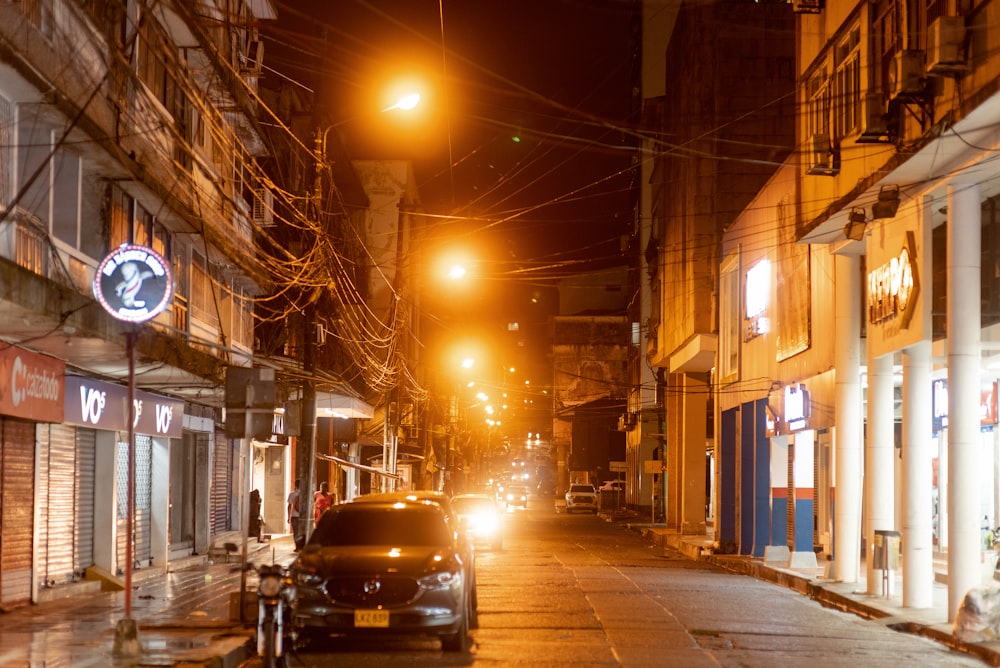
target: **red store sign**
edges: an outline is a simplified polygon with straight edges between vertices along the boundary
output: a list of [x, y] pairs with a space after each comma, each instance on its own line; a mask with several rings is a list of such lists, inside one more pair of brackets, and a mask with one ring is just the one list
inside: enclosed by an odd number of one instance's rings
[[0, 414], [44, 422], [62, 423], [64, 414], [64, 392], [65, 362], [11, 345], [0, 346]]

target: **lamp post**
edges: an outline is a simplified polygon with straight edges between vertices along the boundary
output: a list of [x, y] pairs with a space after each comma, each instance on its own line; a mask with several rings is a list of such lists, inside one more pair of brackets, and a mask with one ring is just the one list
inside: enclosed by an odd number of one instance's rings
[[[316, 316], [316, 299], [312, 296], [307, 296], [303, 312], [304, 323], [302, 431], [296, 452], [296, 473], [302, 484], [300, 504], [304, 509], [300, 519], [303, 525], [302, 534], [306, 536], [311, 529], [316, 445], [316, 390], [315, 371], [317, 349]], [[323, 227], [324, 204], [323, 199], [323, 172], [328, 171], [332, 183], [333, 177], [327, 157], [327, 139], [330, 131], [361, 118], [356, 116], [328, 125], [320, 130], [318, 121], [314, 142], [314, 181], [311, 199], [317, 222]], [[385, 405], [384, 448], [383, 470], [391, 474], [396, 473], [397, 430], [399, 419], [398, 388], [390, 393]], [[394, 103], [382, 109], [383, 113], [395, 110], [408, 111], [413, 109], [419, 104], [421, 97], [418, 93], [409, 93], [401, 97]], [[384, 483], [390, 490], [394, 484], [395, 476], [383, 476]]]

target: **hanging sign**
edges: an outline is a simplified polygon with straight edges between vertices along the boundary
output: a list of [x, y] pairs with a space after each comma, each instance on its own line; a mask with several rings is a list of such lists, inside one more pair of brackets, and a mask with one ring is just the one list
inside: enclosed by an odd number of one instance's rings
[[144, 246], [124, 244], [104, 258], [98, 267], [95, 275], [93, 289], [95, 296], [107, 312], [117, 319], [137, 323], [146, 322], [165, 310], [173, 295], [173, 282], [171, 272], [166, 262], [157, 252]]

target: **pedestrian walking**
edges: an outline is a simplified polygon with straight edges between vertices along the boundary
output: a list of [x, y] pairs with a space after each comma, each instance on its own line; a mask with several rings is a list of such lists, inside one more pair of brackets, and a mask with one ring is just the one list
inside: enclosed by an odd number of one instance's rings
[[320, 485], [318, 490], [314, 495], [314, 523], [318, 521], [324, 511], [332, 505], [332, 498], [329, 493], [329, 483], [324, 481]]
[[298, 551], [304, 545], [304, 532], [300, 520], [300, 480], [296, 479], [294, 485], [294, 489], [289, 495], [287, 501], [287, 508], [288, 522], [291, 528], [295, 544], [295, 550]]

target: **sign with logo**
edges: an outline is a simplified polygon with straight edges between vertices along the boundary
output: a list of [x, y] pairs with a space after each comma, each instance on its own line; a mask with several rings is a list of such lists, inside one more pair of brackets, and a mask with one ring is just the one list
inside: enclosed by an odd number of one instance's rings
[[0, 344], [0, 413], [37, 421], [59, 423], [63, 421], [63, 408], [65, 365], [61, 360], [32, 352], [9, 344]]
[[165, 260], [153, 250], [144, 246], [124, 244], [106, 256], [97, 269], [93, 285], [94, 295], [108, 313], [119, 320], [138, 323], [148, 321], [166, 309], [173, 295], [173, 282], [170, 270]]
[[[65, 380], [66, 391], [65, 400], [65, 423], [111, 431], [126, 431], [128, 427], [128, 387], [79, 376], [67, 376]], [[182, 436], [184, 402], [137, 390], [134, 393], [134, 431], [141, 434], [178, 438]]]
[[868, 311], [870, 323], [877, 324], [892, 318], [898, 318], [901, 329], [908, 327], [913, 314], [912, 309], [919, 287], [916, 265], [912, 257], [912, 250], [915, 246], [913, 231], [907, 231], [907, 242], [900, 251], [898, 255], [882, 265], [874, 268], [868, 273]]
[[789, 432], [801, 430], [807, 426], [807, 418], [811, 416], [811, 404], [809, 394], [804, 384], [785, 386], [784, 403], [784, 418]]

